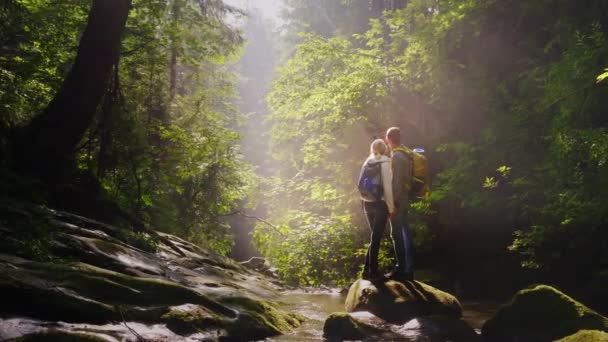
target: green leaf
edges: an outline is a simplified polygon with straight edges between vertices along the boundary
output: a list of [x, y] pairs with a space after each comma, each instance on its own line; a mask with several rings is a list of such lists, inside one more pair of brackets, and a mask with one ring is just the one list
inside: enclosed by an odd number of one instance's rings
[[596, 82], [599, 83], [603, 82], [607, 77], [608, 79], [608, 68], [604, 70], [607, 71], [603, 73], [598, 76]]

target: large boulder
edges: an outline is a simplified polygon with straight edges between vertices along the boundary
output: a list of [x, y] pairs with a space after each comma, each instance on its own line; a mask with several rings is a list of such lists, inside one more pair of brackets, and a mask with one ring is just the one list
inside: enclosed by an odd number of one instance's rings
[[292, 330], [300, 325], [306, 319], [302, 316], [295, 313], [286, 312], [278, 308], [276, 304], [263, 300], [256, 300], [246, 297], [227, 297], [221, 299], [222, 304], [234, 309], [238, 312], [238, 318], [225, 326], [229, 337], [228, 340], [250, 341], [255, 340], [262, 340], [267, 337], [279, 335]]
[[594, 330], [582, 330], [574, 334], [554, 342], [601, 342], [608, 341], [608, 333], [602, 331]]
[[545, 285], [538, 285], [519, 291], [510, 302], [499, 309], [494, 316], [485, 323], [482, 329], [482, 334], [484, 341], [500, 342], [515, 341], [552, 341], [573, 334], [582, 329], [591, 329], [604, 331], [608, 330], [608, 319], [556, 289]]
[[385, 282], [372, 282], [359, 279], [350, 288], [346, 299], [345, 308], [347, 312], [368, 311], [388, 322], [402, 324], [416, 317], [435, 315], [444, 315], [459, 319], [462, 315], [462, 310], [459, 301], [452, 295], [437, 289], [429, 285], [416, 281], [401, 281], [389, 280]]
[[430, 316], [415, 318], [402, 325], [391, 324], [369, 313], [358, 312], [353, 314], [343, 313], [333, 313], [326, 319], [324, 327], [324, 337], [331, 341], [354, 340], [401, 340], [413, 342], [420, 341], [430, 341], [474, 342], [480, 338], [471, 327], [466, 324], [463, 320], [448, 316]]
[[360, 340], [366, 338], [374, 338], [378, 339], [382, 337], [387, 338], [391, 337], [394, 338], [397, 336], [385, 336], [389, 333], [361, 321], [344, 312], [338, 312], [330, 314], [324, 323], [323, 332], [323, 336], [330, 341], [355, 340]]

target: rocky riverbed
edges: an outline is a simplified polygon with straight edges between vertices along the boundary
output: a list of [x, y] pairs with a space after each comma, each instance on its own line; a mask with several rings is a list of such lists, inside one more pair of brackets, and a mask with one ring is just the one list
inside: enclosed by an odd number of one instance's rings
[[[254, 340], [285, 333], [300, 325], [304, 317], [278, 308], [276, 303], [282, 289], [279, 282], [242, 266], [238, 263], [173, 236], [159, 233], [160, 241], [153, 251], [135, 247], [133, 237], [119, 228], [72, 214], [32, 205], [11, 203], [2, 207], [2, 224], [0, 228], [0, 329], [0, 340], [23, 338], [27, 340], [72, 337], [85, 341], [138, 341], [145, 340], [162, 341], [185, 340]], [[22, 230], [32, 225], [44, 226], [46, 241], [31, 240], [22, 241]], [[37, 261], [23, 257], [33, 254], [30, 244], [42, 244], [45, 255], [38, 255]]]
[[136, 233], [76, 215], [26, 203], [1, 202], [0, 210], [0, 341], [238, 341], [267, 340], [273, 341], [346, 340], [391, 340], [435, 342], [452, 341], [532, 342], [559, 341], [594, 342], [607, 340], [608, 319], [555, 288], [544, 285], [534, 285], [515, 294], [512, 300], [499, 308], [493, 304], [489, 310], [478, 304], [462, 303], [453, 295], [419, 281], [355, 281], [346, 295], [333, 290], [286, 289], [266, 268], [248, 267], [171, 235], [150, 231]]

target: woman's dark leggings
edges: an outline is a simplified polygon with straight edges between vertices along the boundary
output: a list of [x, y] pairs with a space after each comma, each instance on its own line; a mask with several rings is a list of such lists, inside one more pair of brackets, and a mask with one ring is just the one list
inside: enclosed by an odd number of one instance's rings
[[384, 201], [372, 202], [367, 202], [363, 201], [363, 208], [367, 218], [368, 226], [371, 232], [371, 239], [366, 256], [366, 260], [363, 272], [364, 275], [373, 276], [377, 275], [378, 269], [378, 256], [381, 240], [387, 224], [388, 216], [388, 207]]

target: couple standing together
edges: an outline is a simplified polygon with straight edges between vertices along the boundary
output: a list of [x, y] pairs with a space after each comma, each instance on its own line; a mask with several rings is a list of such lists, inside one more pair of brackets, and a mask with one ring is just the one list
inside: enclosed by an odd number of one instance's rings
[[387, 130], [385, 140], [377, 139], [371, 143], [370, 155], [366, 160], [362, 168], [378, 166], [379, 163], [382, 196], [376, 200], [363, 200], [363, 207], [371, 233], [371, 238], [362, 275], [363, 279], [374, 281], [385, 280], [385, 275], [378, 273], [378, 255], [382, 236], [388, 223], [390, 224], [396, 262], [394, 270], [387, 276], [394, 279], [405, 280], [413, 280], [413, 243], [409, 231], [407, 219], [409, 206], [409, 191], [413, 173], [413, 161], [406, 148], [401, 145], [400, 128], [392, 127]]

